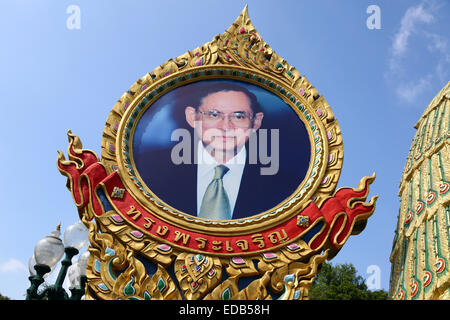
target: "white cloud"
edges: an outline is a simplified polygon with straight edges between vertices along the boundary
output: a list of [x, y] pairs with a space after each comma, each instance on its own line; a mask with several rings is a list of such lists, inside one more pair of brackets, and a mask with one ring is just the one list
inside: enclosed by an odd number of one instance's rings
[[[446, 6], [441, 2], [432, 0], [423, 0], [420, 4], [408, 8], [401, 19], [399, 27], [393, 38], [389, 54], [388, 69], [385, 74], [385, 78], [394, 90], [396, 94], [403, 102], [410, 103], [414, 102], [421, 94], [427, 94], [427, 90], [432, 88], [432, 82], [435, 77], [441, 82], [445, 81], [449, 75], [450, 56], [449, 43], [447, 36], [436, 33], [437, 31], [431, 31], [433, 23], [439, 22], [441, 9]], [[413, 57], [417, 57], [417, 50], [413, 55], [410, 51], [411, 43], [414, 43], [416, 48], [421, 47], [426, 50], [420, 51], [422, 55], [421, 60], [427, 62], [427, 74], [417, 73], [415, 68], [408, 64], [409, 58]]]
[[12, 258], [5, 262], [0, 264], [0, 273], [10, 273], [23, 272], [23, 271], [27, 272], [28, 270], [28, 268], [20, 261], [16, 259]]
[[440, 81], [443, 82], [448, 79], [449, 75], [450, 55], [449, 41], [444, 37], [440, 35], [432, 33], [426, 33], [426, 37], [430, 40], [427, 47], [430, 52], [438, 55], [438, 59], [435, 70], [436, 70], [436, 74]]
[[448, 40], [443, 37], [443, 36], [437, 34], [429, 33], [425, 33], [426, 37], [429, 38], [430, 41], [427, 47], [430, 52], [434, 52], [447, 53], [448, 51]]
[[408, 8], [406, 12], [401, 21], [400, 29], [394, 37], [392, 52], [394, 56], [399, 56], [405, 53], [408, 45], [408, 41], [410, 37], [416, 30], [416, 29], [420, 23], [425, 23], [427, 24], [433, 21], [434, 17], [429, 9], [425, 9], [423, 3], [416, 7], [412, 7]]
[[409, 103], [411, 103], [415, 101], [417, 97], [418, 97], [428, 89], [431, 87], [431, 82], [432, 78], [431, 74], [426, 76], [419, 79], [420, 80], [399, 83], [396, 90], [397, 95], [403, 100]]

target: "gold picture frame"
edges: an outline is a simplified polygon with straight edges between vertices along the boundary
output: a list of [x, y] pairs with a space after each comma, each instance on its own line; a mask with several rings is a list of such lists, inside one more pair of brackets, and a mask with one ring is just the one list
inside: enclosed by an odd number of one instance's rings
[[[350, 235], [360, 233], [375, 208], [376, 196], [366, 203], [370, 183], [375, 179], [375, 175], [363, 178], [356, 189], [348, 188], [336, 189], [343, 163], [343, 144], [340, 128], [329, 105], [305, 77], [272, 50], [263, 40], [250, 21], [246, 6], [231, 27], [211, 41], [161, 65], [137, 81], [120, 98], [109, 113], [103, 133], [100, 159], [91, 151], [83, 149], [78, 137], [69, 132], [69, 161], [59, 152], [57, 164], [60, 172], [68, 178], [68, 184], [82, 220], [90, 229], [90, 255], [86, 299], [274, 299], [274, 292], [280, 299], [308, 299], [308, 289], [323, 260], [334, 257]], [[147, 187], [135, 165], [132, 140], [141, 116], [162, 96], [184, 85], [211, 79], [225, 79], [243, 82], [260, 87], [275, 95], [291, 108], [306, 128], [310, 144], [310, 161], [305, 177], [294, 193], [271, 209], [239, 219], [219, 221], [193, 217], [163, 201]], [[244, 287], [238, 283], [242, 277], [258, 277]]]

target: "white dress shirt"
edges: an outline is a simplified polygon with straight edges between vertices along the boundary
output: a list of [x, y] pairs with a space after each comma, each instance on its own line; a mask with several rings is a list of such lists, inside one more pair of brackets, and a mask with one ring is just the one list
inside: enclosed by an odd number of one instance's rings
[[[204, 147], [202, 141], [199, 141], [197, 152], [198, 157], [197, 158], [198, 163], [197, 168], [197, 216], [199, 216], [203, 197], [208, 186], [214, 177], [216, 166], [220, 165]], [[231, 213], [233, 212], [241, 183], [242, 176], [246, 161], [246, 148], [243, 147], [236, 156], [226, 162], [224, 165], [228, 167], [229, 171], [224, 175], [223, 180], [224, 189], [229, 197]]]

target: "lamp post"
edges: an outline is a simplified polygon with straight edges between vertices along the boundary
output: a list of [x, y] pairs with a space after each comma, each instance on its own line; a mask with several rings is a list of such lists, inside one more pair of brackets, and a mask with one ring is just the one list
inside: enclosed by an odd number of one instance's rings
[[[80, 220], [66, 229], [64, 233], [64, 244], [60, 237], [60, 225], [49, 235], [39, 241], [36, 245], [34, 251], [34, 255], [30, 260], [30, 275], [29, 279], [31, 284], [27, 291], [26, 300], [41, 300], [45, 297], [49, 300], [80, 300], [85, 291], [87, 259], [90, 256], [88, 251], [81, 255], [80, 260], [71, 268], [76, 271], [76, 276], [69, 277], [72, 284], [70, 291], [72, 293], [70, 297], [63, 287], [63, 284], [69, 268], [72, 264], [72, 258], [86, 245], [88, 230]], [[61, 262], [61, 267], [57, 278], [54, 284], [49, 286], [38, 294], [38, 288], [44, 281], [44, 279], [55, 266], [65, 253], [65, 257]]]

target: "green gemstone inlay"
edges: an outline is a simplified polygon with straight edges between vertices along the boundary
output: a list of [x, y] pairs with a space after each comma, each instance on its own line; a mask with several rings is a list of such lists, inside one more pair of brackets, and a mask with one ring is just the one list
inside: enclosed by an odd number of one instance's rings
[[162, 292], [165, 290], [166, 286], [166, 284], [163, 278], [160, 278], [157, 283], [157, 287], [161, 293]]
[[231, 291], [229, 287], [227, 287], [222, 293], [222, 300], [230, 300], [231, 296]]
[[132, 295], [136, 293], [136, 289], [133, 287], [134, 281], [134, 277], [131, 276], [131, 280], [127, 283], [124, 289], [124, 294], [125, 296]]
[[148, 292], [149, 291], [145, 291], [144, 294], [144, 300], [151, 300], [152, 297], [151, 296]]
[[111, 259], [108, 264], [108, 272], [110, 276], [113, 280], [116, 280], [117, 278], [113, 270], [112, 264], [113, 260]]

